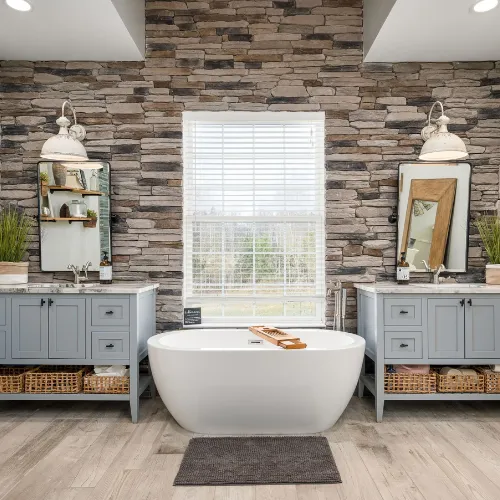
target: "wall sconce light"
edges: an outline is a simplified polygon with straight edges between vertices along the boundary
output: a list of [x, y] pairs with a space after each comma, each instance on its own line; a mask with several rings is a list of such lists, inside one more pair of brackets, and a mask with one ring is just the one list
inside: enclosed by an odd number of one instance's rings
[[[462, 139], [455, 134], [449, 132], [447, 126], [450, 120], [444, 113], [444, 109], [441, 102], [437, 101], [432, 106], [428, 116], [428, 125], [422, 129], [421, 136], [425, 142], [420, 153], [419, 159], [423, 161], [446, 161], [462, 159], [467, 157], [468, 155], [466, 146]], [[441, 108], [441, 116], [436, 120], [434, 125], [431, 122], [431, 118], [434, 108], [438, 103]]]
[[498, 0], [478, 0], [476, 2], [472, 8], [472, 12], [477, 13], [483, 13], [488, 12], [492, 10], [498, 6], [499, 2]]
[[[83, 126], [77, 123], [76, 114], [75, 110], [70, 101], [65, 101], [62, 106], [62, 111], [61, 115], [56, 122], [60, 129], [58, 134], [48, 139], [44, 144], [41, 151], [41, 158], [54, 161], [87, 161], [88, 157], [85, 149], [81, 142], [86, 137], [86, 132]], [[74, 124], [70, 127], [71, 123], [69, 119], [65, 117], [65, 108], [67, 104], [73, 112]]]

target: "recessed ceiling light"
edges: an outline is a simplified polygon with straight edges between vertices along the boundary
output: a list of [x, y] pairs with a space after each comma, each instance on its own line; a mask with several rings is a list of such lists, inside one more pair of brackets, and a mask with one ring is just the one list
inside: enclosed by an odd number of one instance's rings
[[499, 0], [479, 0], [472, 8], [474, 12], [478, 13], [482, 13], [487, 12], [497, 7], [499, 3]]
[[26, 12], [31, 10], [32, 8], [31, 4], [28, 1], [24, 0], [5, 0], [6, 4], [10, 7], [16, 10]]

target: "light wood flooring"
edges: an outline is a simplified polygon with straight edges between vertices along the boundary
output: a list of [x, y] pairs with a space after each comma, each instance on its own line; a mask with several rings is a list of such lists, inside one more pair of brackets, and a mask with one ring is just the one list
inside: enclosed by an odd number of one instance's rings
[[373, 400], [368, 397], [362, 400], [354, 398], [340, 421], [324, 435], [328, 438], [343, 480], [340, 485], [298, 485], [218, 487], [173, 487], [172, 483], [191, 435], [176, 424], [159, 400], [141, 400], [141, 417], [138, 425], [131, 424], [126, 403], [40, 403], [32, 402], [0, 403], [0, 499], [9, 500], [337, 500], [500, 500], [500, 403], [387, 402], [383, 423], [374, 423]]

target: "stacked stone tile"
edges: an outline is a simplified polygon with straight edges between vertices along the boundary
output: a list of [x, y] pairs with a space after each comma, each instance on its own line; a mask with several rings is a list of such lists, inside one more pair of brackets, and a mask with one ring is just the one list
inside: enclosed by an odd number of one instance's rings
[[[55, 120], [63, 99], [71, 98], [88, 133], [86, 146], [91, 157], [112, 162], [113, 244], [115, 279], [159, 281], [158, 329], [180, 327], [182, 315], [182, 137], [181, 116], [183, 110], [326, 111], [327, 232], [327, 283], [339, 277], [346, 283], [394, 279], [396, 226], [387, 221], [396, 205], [398, 163], [416, 160], [421, 144], [419, 133], [433, 100], [442, 99], [453, 122], [451, 129], [465, 138], [473, 165], [472, 214], [495, 209], [499, 191], [500, 137], [500, 62], [362, 64], [362, 5], [360, 0], [216, 0], [208, 2], [156, 1], [146, 2], [147, 56], [145, 62], [0, 62], [1, 202], [13, 202], [36, 214], [36, 167], [42, 142], [56, 131]], [[484, 261], [476, 233], [472, 228], [468, 280], [480, 280]], [[355, 327], [355, 293], [350, 289], [348, 329]], [[39, 271], [38, 241], [30, 251], [31, 271]]]

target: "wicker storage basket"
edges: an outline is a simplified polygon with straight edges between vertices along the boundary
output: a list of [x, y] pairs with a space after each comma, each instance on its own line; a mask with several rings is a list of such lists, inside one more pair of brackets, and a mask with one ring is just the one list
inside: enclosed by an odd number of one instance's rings
[[78, 393], [82, 391], [83, 385], [83, 375], [88, 372], [89, 368], [80, 366], [41, 366], [29, 372], [25, 375], [25, 393]]
[[445, 375], [437, 374], [437, 391], [441, 393], [479, 393], [484, 392], [485, 386], [485, 376], [481, 373], [477, 372], [477, 375]]
[[97, 376], [93, 372], [84, 376], [84, 393], [120, 394], [128, 394], [130, 391], [130, 376]]
[[384, 391], [387, 393], [415, 393], [417, 394], [436, 393], [436, 373], [431, 370], [429, 374], [394, 373], [390, 373], [386, 372], [384, 375]]
[[484, 377], [484, 392], [491, 394], [500, 394], [500, 373], [492, 371], [491, 369], [482, 367], [476, 368]]
[[25, 374], [29, 371], [33, 369], [33, 367], [0, 367], [0, 393], [21, 393], [24, 391], [25, 381]]

